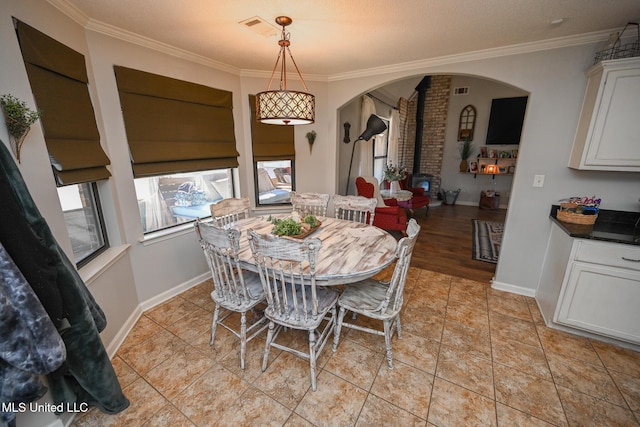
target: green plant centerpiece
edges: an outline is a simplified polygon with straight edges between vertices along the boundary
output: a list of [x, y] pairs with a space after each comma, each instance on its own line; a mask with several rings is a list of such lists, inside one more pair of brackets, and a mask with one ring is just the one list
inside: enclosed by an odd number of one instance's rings
[[468, 160], [474, 152], [474, 145], [468, 136], [458, 147], [459, 153], [461, 160], [459, 170], [461, 172], [466, 172], [468, 169]]
[[6, 124], [14, 154], [20, 164], [20, 153], [21, 147], [32, 124], [40, 118], [42, 114], [39, 110], [33, 110], [28, 107], [25, 102], [20, 100], [14, 96], [9, 94], [0, 96], [0, 104], [6, 120]]
[[302, 215], [295, 211], [294, 211], [291, 217], [285, 218], [273, 218], [269, 217], [269, 220], [274, 226], [271, 232], [272, 234], [280, 236], [290, 236], [294, 237], [296, 236], [305, 235], [309, 233], [320, 225], [320, 221], [314, 215], [310, 214]]

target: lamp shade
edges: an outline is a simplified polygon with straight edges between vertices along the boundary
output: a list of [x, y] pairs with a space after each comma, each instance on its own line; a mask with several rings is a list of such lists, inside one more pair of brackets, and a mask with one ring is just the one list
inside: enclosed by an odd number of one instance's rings
[[262, 91], [256, 95], [256, 115], [262, 123], [281, 125], [301, 125], [314, 123], [315, 113], [315, 96], [305, 92], [285, 90]]
[[484, 171], [487, 174], [498, 174], [499, 172], [498, 166], [494, 164], [491, 164], [487, 165]]
[[367, 141], [368, 140], [375, 135], [384, 132], [387, 128], [386, 124], [376, 115], [372, 114], [369, 118], [367, 122], [367, 126], [365, 130], [358, 139]]

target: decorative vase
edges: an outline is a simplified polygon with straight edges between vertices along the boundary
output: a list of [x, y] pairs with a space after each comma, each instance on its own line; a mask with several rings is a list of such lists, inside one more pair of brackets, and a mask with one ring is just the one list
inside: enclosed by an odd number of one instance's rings
[[399, 182], [400, 181], [390, 181], [390, 194], [394, 194], [398, 193], [401, 189]]
[[463, 159], [464, 160], [461, 160], [459, 167], [459, 171], [462, 172], [467, 172], [468, 168], [468, 161]]

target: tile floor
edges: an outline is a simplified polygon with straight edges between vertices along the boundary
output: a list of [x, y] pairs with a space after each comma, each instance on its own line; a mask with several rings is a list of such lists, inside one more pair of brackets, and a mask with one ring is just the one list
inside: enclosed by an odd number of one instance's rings
[[[482, 283], [412, 268], [406, 287], [402, 339], [393, 341], [395, 370], [388, 370], [383, 350], [384, 338], [346, 329], [336, 354], [326, 346], [319, 361], [318, 390], [311, 392], [307, 361], [273, 350], [269, 366], [263, 374], [260, 369], [264, 340], [259, 338], [248, 344], [246, 371], [239, 370], [239, 342], [227, 331], [219, 327], [214, 347], [208, 346], [213, 305], [209, 296], [211, 282], [205, 282], [146, 312], [139, 320], [112, 361], [132, 406], [118, 415], [105, 415], [94, 409], [76, 418], [74, 426], [383, 426], [631, 426], [640, 424], [640, 354], [623, 348], [545, 328], [534, 299], [497, 291]], [[293, 331], [289, 338], [305, 346], [307, 335]]]

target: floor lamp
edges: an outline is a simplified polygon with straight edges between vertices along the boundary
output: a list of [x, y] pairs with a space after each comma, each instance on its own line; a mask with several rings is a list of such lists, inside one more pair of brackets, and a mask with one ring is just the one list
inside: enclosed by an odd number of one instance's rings
[[[358, 141], [363, 140], [369, 140], [373, 136], [384, 132], [387, 128], [386, 124], [376, 115], [371, 114], [367, 122], [367, 125], [365, 130], [354, 142], [352, 149], [351, 157], [346, 186], [345, 195], [349, 194], [348, 193], [348, 189], [352, 167], [353, 160], [355, 148]], [[345, 137], [345, 142], [348, 143], [348, 142]]]

